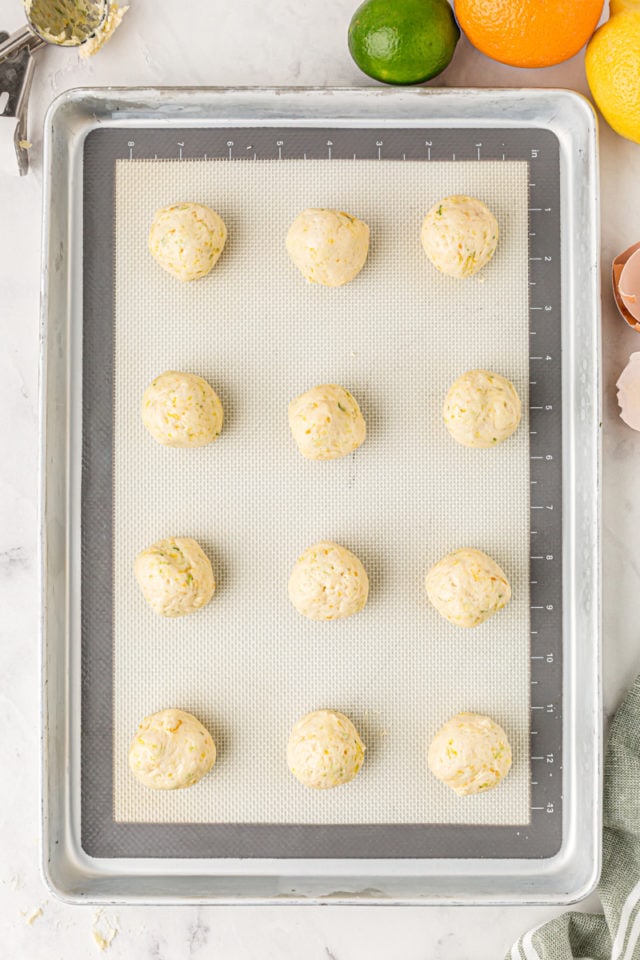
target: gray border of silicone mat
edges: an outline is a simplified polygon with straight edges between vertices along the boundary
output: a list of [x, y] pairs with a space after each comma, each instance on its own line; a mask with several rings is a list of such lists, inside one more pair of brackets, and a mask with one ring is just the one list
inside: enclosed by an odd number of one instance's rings
[[[82, 764], [81, 813], [83, 849], [93, 857], [394, 858], [552, 858], [562, 841], [562, 577], [561, 501], [562, 497], [560, 218], [560, 177], [558, 140], [553, 133], [539, 129], [375, 129], [273, 127], [137, 129], [131, 127], [94, 130], [86, 139], [84, 153], [84, 289], [82, 509]], [[532, 755], [544, 759], [532, 762], [532, 816], [528, 826], [502, 827], [416, 824], [399, 825], [117, 824], [112, 817], [112, 491], [114, 318], [113, 232], [115, 160], [120, 159], [225, 157], [227, 162], [244, 162], [248, 145], [261, 158], [295, 157], [374, 158], [436, 162], [442, 160], [522, 159], [530, 163], [530, 241], [532, 306], [531, 329], [544, 333], [546, 363], [531, 359], [531, 431], [532, 479], [545, 484], [544, 500], [557, 508], [535, 514], [536, 544], [544, 543], [544, 555], [553, 555], [553, 562], [532, 560], [532, 641], [533, 720]], [[551, 403], [557, 415], [543, 409]]]

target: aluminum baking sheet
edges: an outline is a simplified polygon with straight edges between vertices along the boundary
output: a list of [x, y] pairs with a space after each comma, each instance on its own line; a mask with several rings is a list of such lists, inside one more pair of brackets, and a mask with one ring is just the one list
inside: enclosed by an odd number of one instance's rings
[[[566, 744], [573, 748], [566, 716], [573, 613], [564, 601], [574, 561], [562, 516], [568, 421], [563, 392], [567, 346], [563, 333], [569, 277], [561, 241], [562, 137], [534, 123], [502, 124], [477, 115], [465, 124], [371, 118], [308, 123], [285, 117], [187, 123], [176, 120], [100, 124], [83, 142], [83, 445], [80, 481], [82, 617], [81, 845], [93, 861], [157, 857], [231, 866], [236, 857], [290, 861], [305, 856], [317, 864], [385, 861], [392, 874], [407, 855], [431, 877], [444, 858], [468, 859], [476, 875], [532, 859], [546, 866], [568, 846]], [[208, 721], [222, 750], [214, 775], [182, 795], [144, 796], [122, 773], [133, 718], [176, 700]], [[514, 771], [504, 786], [468, 811], [423, 772], [426, 733], [458, 708], [489, 711], [506, 725], [516, 748]], [[188, 470], [148, 445], [136, 417], [139, 394], [154, 373], [171, 366], [204, 373], [220, 390], [236, 432], [196, 455]], [[202, 540], [219, 563], [220, 595], [189, 629], [155, 622], [132, 588], [128, 556], [165, 532], [167, 522]], [[298, 206], [344, 205], [373, 225], [372, 254], [360, 283], [336, 292], [328, 314], [326, 292], [302, 284], [279, 253], [278, 237]], [[477, 364], [499, 369], [514, 379], [530, 413], [510, 451], [493, 451], [494, 478], [468, 451], [452, 453], [437, 414], [441, 394], [457, 371]], [[420, 584], [425, 568], [448, 547], [472, 542], [499, 557], [517, 589], [509, 610], [463, 642], [427, 608]], [[278, 760], [288, 727], [299, 713], [329, 703], [353, 715], [371, 750], [365, 771], [349, 789], [305, 802]], [[298, 551], [323, 535], [344, 541], [362, 555], [375, 583], [370, 608], [345, 625], [303, 624], [277, 588]], [[410, 229], [433, 200], [454, 191], [485, 198], [504, 226], [502, 244], [485, 277], [463, 287], [429, 272]], [[369, 461], [360, 452], [329, 474], [325, 465], [301, 463], [276, 415], [289, 396], [320, 380], [348, 380], [371, 425]], [[150, 210], [187, 194], [216, 206], [230, 226], [231, 247], [208, 282], [177, 290], [142, 253]], [[419, 96], [384, 98], [362, 92], [363, 105], [437, 103]], [[247, 613], [243, 600], [257, 580], [261, 584]], [[585, 108], [572, 96], [557, 93], [578, 113]], [[272, 251], [256, 262], [256, 248]], [[325, 628], [343, 630], [327, 640]], [[238, 293], [251, 274], [251, 289]]]

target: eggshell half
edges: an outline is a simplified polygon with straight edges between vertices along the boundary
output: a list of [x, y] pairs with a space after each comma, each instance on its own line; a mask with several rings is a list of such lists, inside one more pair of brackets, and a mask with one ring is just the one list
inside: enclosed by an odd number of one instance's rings
[[640, 322], [640, 248], [631, 256], [622, 269], [618, 286], [620, 296], [623, 302], [633, 317]]
[[617, 397], [620, 408], [620, 415], [623, 421], [634, 430], [640, 431], [640, 352], [632, 353], [627, 364], [617, 382]]
[[617, 306], [622, 317], [632, 329], [640, 332], [640, 241], [621, 253], [612, 262], [612, 282], [614, 298]]

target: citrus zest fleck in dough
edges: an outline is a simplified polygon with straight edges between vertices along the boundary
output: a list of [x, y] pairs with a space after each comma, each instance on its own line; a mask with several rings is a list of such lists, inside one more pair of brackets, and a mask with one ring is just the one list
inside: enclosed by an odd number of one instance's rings
[[331, 460], [343, 457], [354, 451], [364, 442], [366, 435], [366, 425], [358, 404], [352, 394], [337, 384], [325, 384], [313, 388], [291, 401], [288, 412], [290, 429], [302, 455], [311, 460]]
[[310, 619], [328, 621], [348, 617], [361, 611], [367, 603], [369, 584], [367, 574], [360, 560], [350, 551], [334, 542], [323, 541], [308, 548], [296, 562], [289, 580], [289, 597], [296, 610]]
[[192, 281], [203, 277], [209, 273], [218, 260], [226, 243], [227, 233], [225, 224], [221, 217], [209, 207], [195, 203], [180, 203], [157, 210], [154, 215], [149, 234], [148, 244], [150, 253], [163, 269], [182, 281]]
[[216, 748], [212, 738], [204, 726], [191, 714], [178, 709], [167, 709], [143, 718], [131, 742], [129, 750], [129, 767], [136, 779], [149, 788], [165, 790], [181, 789], [193, 786], [213, 767], [216, 759]]
[[428, 749], [428, 763], [431, 773], [462, 797], [488, 791], [496, 787], [508, 773], [512, 764], [512, 751], [504, 729], [488, 716], [466, 712], [462, 712], [454, 716], [442, 726], [435, 735]]
[[364, 757], [364, 746], [353, 723], [341, 712], [330, 710], [318, 710], [302, 717], [294, 726], [291, 732], [287, 749], [287, 763], [292, 773], [304, 786], [319, 790], [334, 788], [353, 780], [361, 769]]
[[453, 277], [462, 278], [475, 274], [489, 262], [496, 250], [499, 234], [498, 224], [493, 214], [482, 201], [462, 195], [452, 195], [436, 203], [425, 216], [421, 230], [421, 242], [427, 257], [440, 272]]
[[134, 566], [135, 576], [144, 598], [156, 613], [169, 618], [184, 616], [199, 610], [211, 600], [216, 586], [210, 561], [198, 543], [193, 538], [169, 538], [155, 543], [137, 555]]
[[466, 628], [476, 627], [501, 610], [511, 600], [511, 588], [504, 572], [492, 558], [481, 550], [467, 548], [454, 551], [443, 558], [430, 569], [426, 576], [425, 585], [429, 600], [438, 612], [452, 624]]

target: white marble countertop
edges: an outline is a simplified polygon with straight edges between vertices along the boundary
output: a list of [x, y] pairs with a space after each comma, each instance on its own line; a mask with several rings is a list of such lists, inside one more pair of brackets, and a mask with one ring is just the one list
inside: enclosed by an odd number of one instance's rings
[[[98, 915], [94, 907], [64, 905], [51, 896], [40, 878], [38, 770], [39, 728], [38, 602], [36, 572], [38, 287], [40, 266], [41, 136], [43, 112], [53, 96], [70, 87], [106, 85], [363, 85], [370, 83], [351, 62], [346, 45], [346, 29], [357, 0], [237, 0], [194, 0], [180, 4], [132, 0], [130, 12], [114, 40], [91, 61], [79, 60], [75, 51], [48, 49], [39, 58], [31, 111], [32, 173], [25, 179], [0, 176], [0, 320], [3, 340], [0, 355], [0, 408], [4, 410], [2, 434], [6, 450], [0, 470], [0, 727], [3, 731], [0, 824], [0, 939], [3, 955], [18, 960], [62, 960], [99, 954], [92, 929], [117, 930], [107, 956], [129, 960], [201, 957], [236, 960], [254, 957], [317, 960], [381, 960], [397, 956], [409, 960], [496, 960], [524, 930], [555, 914], [548, 908], [457, 908], [237, 907], [117, 907]], [[601, 125], [602, 260], [604, 337], [604, 621], [605, 707], [611, 714], [640, 666], [640, 567], [636, 539], [640, 534], [640, 499], [636, 493], [640, 468], [640, 436], [623, 425], [616, 413], [615, 382], [631, 351], [640, 349], [640, 337], [624, 328], [611, 299], [609, 276], [611, 257], [640, 237], [640, 147], [618, 137]], [[506, 68], [479, 55], [462, 38], [451, 66], [436, 82], [449, 86], [564, 86], [586, 93], [582, 54], [557, 68], [528, 71]], [[0, 0], [0, 28], [13, 29], [21, 23], [20, 0]], [[599, 909], [594, 895], [580, 909]]]

